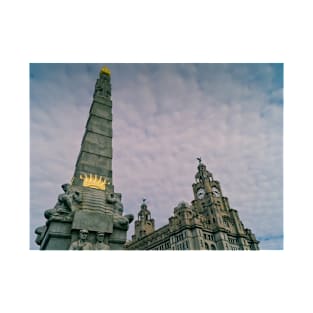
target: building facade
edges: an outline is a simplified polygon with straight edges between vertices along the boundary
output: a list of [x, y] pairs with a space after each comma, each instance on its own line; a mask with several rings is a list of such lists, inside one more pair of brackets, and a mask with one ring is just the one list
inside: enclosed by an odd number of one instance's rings
[[191, 203], [181, 202], [174, 208], [174, 215], [169, 218], [169, 223], [155, 231], [155, 221], [151, 217], [151, 213], [148, 209], [145, 199], [141, 205], [135, 225], [135, 231], [131, 241], [128, 241], [125, 246], [127, 250], [259, 250], [259, 242], [250, 229], [245, 228], [239, 217], [237, 210], [231, 208], [227, 197], [223, 196], [222, 190], [219, 182], [213, 179], [213, 175], [206, 168], [199, 157], [198, 171], [195, 176], [195, 182], [192, 186], [194, 195], [194, 199]]

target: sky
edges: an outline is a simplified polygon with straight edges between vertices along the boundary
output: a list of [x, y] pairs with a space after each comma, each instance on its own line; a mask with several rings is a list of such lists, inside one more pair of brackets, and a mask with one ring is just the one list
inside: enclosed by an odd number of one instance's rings
[[[197, 157], [201, 157], [207, 168], [220, 183], [224, 197], [228, 197], [230, 206], [238, 211], [240, 217], [246, 228], [252, 229], [260, 243], [260, 248], [268, 250], [283, 249], [284, 234], [283, 223], [283, 64], [191, 64], [129, 64], [125, 63], [105, 64], [41, 64], [32, 63], [30, 69], [30, 249], [36, 249], [34, 229], [45, 223], [44, 211], [55, 206], [58, 194], [62, 193], [61, 185], [72, 178], [91, 104], [95, 84], [100, 68], [105, 65], [111, 69], [113, 113], [113, 182], [116, 192], [121, 192], [125, 215], [131, 213], [137, 216], [142, 199], [146, 197], [148, 206], [158, 228], [168, 223], [168, 218], [173, 215], [174, 208], [180, 201], [193, 201], [192, 185], [197, 169]], [[133, 222], [128, 230], [128, 239], [134, 233]]]

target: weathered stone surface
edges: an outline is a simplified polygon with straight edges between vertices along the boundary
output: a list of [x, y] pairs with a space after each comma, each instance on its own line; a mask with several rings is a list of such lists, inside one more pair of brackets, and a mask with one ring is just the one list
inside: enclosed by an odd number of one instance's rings
[[81, 237], [77, 240], [72, 242], [69, 248], [69, 250], [93, 250], [93, 245], [87, 240], [88, 238], [88, 230], [84, 229], [82, 229], [79, 232], [79, 236]]
[[110, 236], [109, 241], [111, 243], [120, 243], [125, 242], [126, 238], [126, 236], [127, 232], [122, 230], [116, 229], [115, 229], [113, 234]]
[[112, 147], [106, 146], [102, 146], [96, 143], [88, 142], [89, 141], [85, 141], [83, 142], [81, 150], [87, 152], [88, 152], [102, 156], [109, 158], [112, 158]]
[[113, 232], [113, 216], [108, 214], [104, 214], [99, 212], [93, 212], [86, 210], [76, 211], [74, 218], [72, 228], [75, 229], [85, 229], [89, 231], [94, 231], [98, 232], [111, 233]]
[[67, 183], [66, 183], [61, 186], [64, 192], [65, 193], [58, 195], [58, 200], [56, 204], [53, 209], [50, 209], [46, 210], [44, 214], [47, 219], [53, 218], [59, 220], [71, 220], [71, 215], [72, 211], [74, 211], [78, 209], [81, 203], [81, 196], [80, 192]]
[[122, 250], [124, 249], [124, 245], [126, 241], [127, 236], [127, 232], [119, 229], [114, 229], [114, 232], [110, 235], [109, 239], [109, 243], [111, 250]]
[[37, 227], [35, 230], [35, 234], [37, 235], [36, 240], [35, 240], [38, 245], [41, 245], [42, 240], [43, 240], [47, 230], [47, 228], [44, 224], [44, 226]]
[[95, 144], [96, 144], [104, 148], [108, 147], [112, 148], [112, 138], [107, 136], [102, 135], [91, 132], [87, 132], [82, 143], [87, 142]]
[[[85, 164], [93, 166], [95, 165], [99, 167], [102, 167], [109, 170], [110, 169], [112, 168], [112, 160], [113, 159], [102, 156], [82, 151], [80, 155], [80, 162], [81, 164]], [[98, 173], [91, 172], [91, 173], [96, 174]]]
[[110, 137], [112, 137], [112, 125], [111, 121], [95, 116], [93, 116], [91, 115], [87, 123], [87, 131], [91, 131], [96, 133]]
[[110, 99], [102, 97], [96, 95], [94, 98], [94, 102], [93, 103], [99, 102], [97, 103], [103, 104], [107, 106], [112, 107], [112, 101]]
[[90, 188], [81, 187], [81, 191], [83, 196], [83, 200], [84, 200], [81, 207], [83, 210], [95, 211], [99, 211], [103, 213], [108, 213], [113, 214], [113, 205], [108, 203], [107, 204], [106, 198], [107, 200], [107, 191]]
[[71, 222], [53, 221], [48, 224], [48, 228], [45, 235], [43, 242], [42, 240], [41, 249], [44, 250], [68, 250], [69, 247], [71, 242]]
[[96, 235], [96, 242], [93, 246], [93, 250], [110, 250], [110, 246], [107, 243], [108, 237], [105, 233], [99, 232]]
[[103, 104], [96, 102], [94, 102], [92, 107], [90, 111], [90, 113], [97, 116], [105, 119], [108, 120], [112, 121], [112, 108]]

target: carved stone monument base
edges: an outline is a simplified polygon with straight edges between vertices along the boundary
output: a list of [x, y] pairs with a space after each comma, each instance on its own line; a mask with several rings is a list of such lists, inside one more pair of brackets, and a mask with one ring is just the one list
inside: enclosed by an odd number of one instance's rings
[[72, 239], [71, 231], [72, 227], [71, 226], [72, 222], [70, 220], [66, 221], [56, 220], [57, 221], [52, 221], [47, 223], [47, 229], [43, 239], [41, 243], [40, 248], [42, 250], [68, 250]]
[[121, 202], [121, 195], [112, 191], [97, 190], [82, 186], [73, 186], [65, 183], [62, 187], [65, 193], [58, 196], [58, 201], [54, 208], [45, 211], [45, 216], [47, 219], [46, 225], [37, 228], [35, 232], [37, 235], [36, 242], [42, 250], [123, 250], [126, 241], [129, 224], [133, 219], [133, 215], [123, 215], [123, 206]]

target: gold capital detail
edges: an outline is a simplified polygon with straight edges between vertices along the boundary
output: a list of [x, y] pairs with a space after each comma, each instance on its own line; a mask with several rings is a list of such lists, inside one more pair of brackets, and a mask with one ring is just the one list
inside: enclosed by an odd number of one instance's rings
[[83, 181], [83, 186], [96, 189], [105, 190], [107, 185], [109, 184], [109, 181], [103, 177], [92, 174], [82, 174], [81, 176], [80, 174], [80, 179], [84, 180]]
[[102, 67], [100, 72], [103, 73], [110, 75], [111, 75], [111, 72], [109, 68], [105, 66], [103, 67]]

